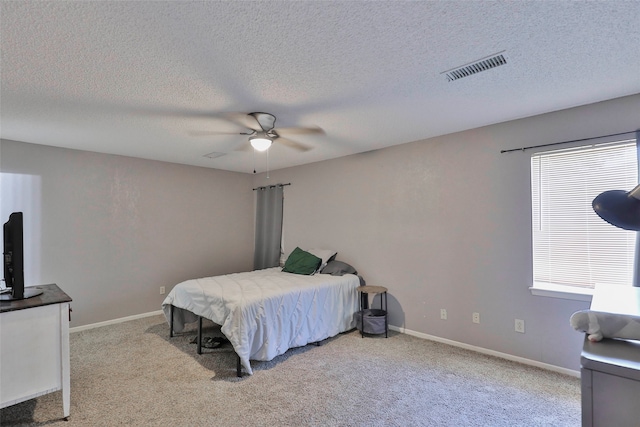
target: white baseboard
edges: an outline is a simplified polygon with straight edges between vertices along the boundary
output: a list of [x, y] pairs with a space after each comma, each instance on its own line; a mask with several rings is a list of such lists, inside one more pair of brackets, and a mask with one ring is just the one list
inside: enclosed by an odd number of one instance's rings
[[116, 324], [138, 319], [164, 314], [162, 310], [151, 312], [114, 319], [106, 321], [70, 328], [69, 331], [71, 333], [92, 329], [104, 326]]
[[420, 338], [438, 342], [473, 351], [501, 358], [536, 367], [560, 373], [574, 377], [580, 378], [580, 372], [573, 370], [520, 357], [504, 353], [451, 340], [410, 330], [405, 328], [400, 328], [389, 324], [389, 329]]

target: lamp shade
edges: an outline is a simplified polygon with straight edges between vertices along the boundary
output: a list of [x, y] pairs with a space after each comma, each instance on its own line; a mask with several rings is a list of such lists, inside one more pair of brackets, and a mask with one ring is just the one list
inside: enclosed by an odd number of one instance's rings
[[595, 212], [603, 219], [613, 225], [627, 230], [640, 231], [640, 184], [632, 190], [628, 192], [621, 190], [612, 190], [606, 191], [600, 194], [593, 200], [592, 205]]
[[254, 136], [249, 138], [249, 140], [253, 148], [258, 151], [265, 151], [270, 147], [272, 143], [272, 139], [269, 138], [265, 136]]

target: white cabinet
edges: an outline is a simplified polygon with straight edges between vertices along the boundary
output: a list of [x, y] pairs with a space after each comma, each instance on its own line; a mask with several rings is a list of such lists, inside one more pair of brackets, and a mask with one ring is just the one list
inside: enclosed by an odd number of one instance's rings
[[69, 344], [69, 304], [71, 300], [56, 284], [37, 286], [44, 291], [42, 295], [22, 300], [0, 303], [0, 409], [49, 393], [62, 390], [63, 406], [63, 417], [68, 418], [70, 410], [70, 367]]
[[[607, 427], [611, 426], [622, 427], [638, 427], [640, 420], [640, 407], [638, 398], [640, 394], [640, 341], [630, 340], [607, 339], [597, 342], [591, 342], [585, 337], [581, 360], [582, 423], [582, 427]], [[590, 308], [595, 311], [640, 316], [640, 288], [636, 287], [608, 286], [610, 287], [597, 287]]]

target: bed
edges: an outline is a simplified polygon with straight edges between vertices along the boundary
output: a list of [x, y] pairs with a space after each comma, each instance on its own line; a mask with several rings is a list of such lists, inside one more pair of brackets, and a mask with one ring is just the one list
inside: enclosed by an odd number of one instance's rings
[[237, 374], [241, 376], [241, 365], [248, 374], [253, 374], [249, 360], [269, 361], [292, 348], [318, 342], [354, 328], [356, 320], [355, 315], [358, 309], [358, 299], [356, 289], [361, 283], [361, 279], [353, 269], [353, 273], [341, 271], [337, 274], [297, 274], [284, 271], [279, 266], [262, 270], [189, 280], [176, 285], [162, 302], [162, 308], [172, 332], [183, 332], [185, 324], [199, 321], [198, 346], [201, 342], [201, 318], [206, 318], [221, 326], [221, 330], [233, 347], [238, 357]]

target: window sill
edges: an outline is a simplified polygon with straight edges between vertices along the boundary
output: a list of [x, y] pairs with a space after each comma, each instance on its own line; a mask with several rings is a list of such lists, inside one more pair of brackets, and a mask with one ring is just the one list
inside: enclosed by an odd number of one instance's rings
[[583, 288], [576, 288], [567, 286], [557, 285], [546, 283], [536, 283], [529, 288], [533, 296], [537, 296], [550, 297], [555, 298], [591, 302], [593, 294], [593, 289]]

